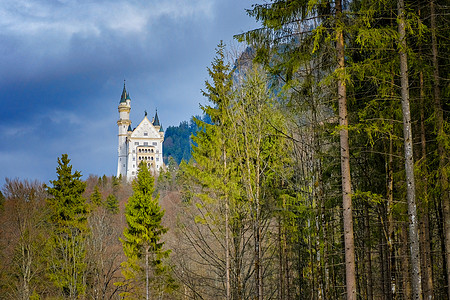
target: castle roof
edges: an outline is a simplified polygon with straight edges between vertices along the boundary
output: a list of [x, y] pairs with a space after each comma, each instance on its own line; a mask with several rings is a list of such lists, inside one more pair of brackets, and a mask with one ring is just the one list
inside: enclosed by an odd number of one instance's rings
[[162, 138], [161, 137], [158, 130], [147, 117], [148, 116], [144, 116], [144, 117], [140, 124], [135, 128], [131, 134], [131, 138], [141, 138], [145, 136], [145, 138], [158, 139]]
[[124, 80], [124, 85], [121, 97], [120, 103], [125, 102], [127, 101], [125, 100], [131, 100], [130, 95], [127, 93], [125, 85], [125, 81]]
[[157, 109], [155, 115], [153, 122], [153, 126], [160, 126], [159, 117], [158, 119]]

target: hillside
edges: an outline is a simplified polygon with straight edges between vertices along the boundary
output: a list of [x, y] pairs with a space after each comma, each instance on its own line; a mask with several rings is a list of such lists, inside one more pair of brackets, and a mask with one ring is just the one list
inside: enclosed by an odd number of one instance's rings
[[196, 133], [199, 128], [194, 121], [194, 117], [207, 123], [211, 122], [209, 117], [206, 115], [202, 116], [198, 116], [192, 117], [190, 121], [183, 121], [177, 126], [170, 126], [166, 129], [164, 142], [163, 144], [164, 162], [167, 166], [169, 157], [172, 156], [179, 165], [182, 160], [188, 161], [191, 157], [191, 141], [192, 143], [191, 136]]

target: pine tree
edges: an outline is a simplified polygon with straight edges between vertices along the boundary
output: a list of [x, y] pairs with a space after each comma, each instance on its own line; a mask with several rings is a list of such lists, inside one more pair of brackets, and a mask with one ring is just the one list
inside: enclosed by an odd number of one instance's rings
[[117, 214], [119, 211], [119, 205], [117, 197], [113, 194], [108, 195], [108, 196], [106, 200], [105, 207], [108, 211], [114, 214]]
[[[230, 128], [231, 122], [230, 109], [232, 98], [232, 72], [230, 66], [225, 59], [225, 44], [221, 41], [216, 50], [216, 55], [208, 72], [211, 79], [205, 82], [205, 88], [202, 92], [204, 96], [208, 98], [211, 104], [200, 107], [209, 118], [195, 118], [196, 125], [199, 129], [192, 138], [193, 142], [192, 152], [193, 160], [187, 165], [180, 165], [180, 169], [186, 172], [188, 182], [197, 187], [194, 200], [196, 207], [201, 208], [197, 211], [195, 228], [188, 228], [189, 234], [195, 235], [203, 230], [209, 239], [198, 244], [200, 256], [210, 268], [196, 271], [196, 275], [202, 278], [207, 277], [208, 271], [213, 272], [223, 274], [223, 285], [226, 299], [232, 299], [232, 293], [236, 294], [237, 287], [230, 282], [239, 275], [231, 273], [231, 242], [239, 240], [238, 235], [230, 231], [230, 224], [234, 221], [229, 218], [233, 214], [237, 220], [239, 212], [231, 212], [234, 200], [233, 189], [236, 185], [233, 163], [229, 157], [230, 145]], [[215, 295], [222, 292], [222, 288], [214, 284]], [[208, 244], [220, 245], [217, 250]], [[223, 264], [215, 262], [223, 260]], [[220, 234], [215, 234], [216, 229]]]
[[[263, 62], [273, 75], [280, 77], [285, 89], [293, 88], [294, 94], [304, 91], [297, 85], [301, 81], [306, 81], [304, 76], [308, 68], [317, 68], [317, 73], [328, 74], [322, 82], [322, 87], [332, 80], [336, 83], [337, 91], [339, 128], [342, 190], [343, 226], [344, 237], [347, 299], [356, 300], [357, 291], [353, 221], [350, 163], [349, 126], [347, 108], [348, 104], [346, 50], [344, 36], [347, 30], [345, 13], [342, 0], [304, 1], [278, 0], [267, 3], [254, 5], [252, 9], [247, 11], [249, 15], [262, 22], [263, 27], [236, 36], [239, 40], [244, 40], [257, 47], [256, 52], [256, 59]], [[330, 40], [335, 41], [335, 49], [331, 50]], [[322, 54], [328, 52], [326, 56]]]
[[88, 207], [85, 200], [82, 195], [85, 190], [86, 184], [80, 180], [81, 176], [80, 172], [76, 171], [72, 174], [72, 166], [69, 164], [70, 160], [67, 154], [63, 154], [58, 160], [57, 174], [58, 176], [57, 180], [50, 181], [53, 187], [45, 186], [50, 197], [46, 200], [50, 211], [49, 221], [53, 226], [53, 235], [49, 242], [51, 253], [49, 260], [49, 265], [50, 277], [56, 286], [61, 289], [62, 295], [70, 299], [75, 299], [85, 294], [85, 287], [84, 280], [86, 266], [84, 261], [86, 253], [85, 248], [85, 241], [87, 233], [87, 223]]
[[[167, 270], [163, 260], [169, 256], [170, 250], [163, 250], [164, 241], [161, 241], [162, 235], [166, 233], [168, 229], [161, 224], [164, 213], [158, 202], [159, 194], [154, 197], [154, 179], [147, 168], [146, 164], [140, 162], [137, 178], [133, 183], [133, 195], [130, 197], [125, 209], [125, 213], [127, 226], [124, 230], [124, 239], [121, 239], [127, 260], [123, 265], [125, 278], [133, 283], [135, 294], [139, 295], [141, 291], [139, 285], [145, 282], [145, 296], [147, 300], [150, 298], [150, 279], [157, 279], [158, 275], [165, 275]], [[169, 276], [169, 282], [156, 282], [159, 286], [164, 285], [168, 285], [172, 282]]]
[[100, 193], [98, 185], [96, 185], [94, 189], [94, 191], [91, 195], [90, 198], [92, 204], [97, 207], [101, 205], [103, 201], [102, 196], [102, 194]]

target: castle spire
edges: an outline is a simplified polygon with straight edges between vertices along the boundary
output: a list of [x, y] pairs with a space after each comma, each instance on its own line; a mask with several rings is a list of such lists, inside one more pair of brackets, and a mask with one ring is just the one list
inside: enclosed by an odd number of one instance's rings
[[124, 79], [124, 84], [123, 91], [122, 93], [120, 102], [123, 103], [121, 102], [126, 102], [127, 98], [129, 98], [126, 91], [125, 81]]
[[157, 108], [156, 111], [155, 116], [153, 122], [153, 126], [160, 126], [159, 117], [158, 119]]

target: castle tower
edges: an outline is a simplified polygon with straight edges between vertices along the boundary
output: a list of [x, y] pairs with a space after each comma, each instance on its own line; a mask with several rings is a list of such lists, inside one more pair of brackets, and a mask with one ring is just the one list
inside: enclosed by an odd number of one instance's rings
[[128, 131], [131, 131], [131, 127], [130, 114], [131, 106], [130, 104], [131, 100], [129, 95], [126, 91], [125, 82], [124, 83], [123, 90], [118, 108], [119, 116], [119, 120], [117, 121], [118, 129], [118, 159], [117, 178], [121, 175], [126, 178], [127, 174], [128, 164], [127, 157], [128, 159], [128, 146], [127, 139]]
[[146, 111], [143, 119], [136, 128], [132, 129], [131, 126], [130, 114], [131, 106], [130, 104], [131, 100], [124, 83], [123, 90], [118, 108], [119, 114], [119, 119], [117, 123], [119, 131], [118, 134], [118, 158], [117, 177], [121, 176], [128, 181], [132, 180], [137, 176], [139, 163], [145, 163], [151, 172], [156, 176], [164, 165], [163, 158], [163, 150], [164, 132], [157, 113], [151, 122], [148, 120]]

